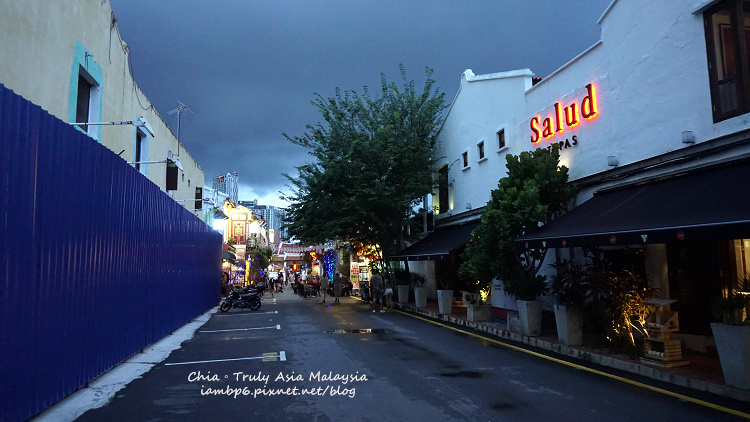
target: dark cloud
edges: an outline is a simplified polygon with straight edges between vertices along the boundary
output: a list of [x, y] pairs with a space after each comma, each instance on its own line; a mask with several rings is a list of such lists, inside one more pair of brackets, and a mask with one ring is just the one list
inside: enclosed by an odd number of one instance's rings
[[330, 97], [336, 87], [361, 91], [363, 84], [378, 89], [381, 71], [391, 80], [399, 80], [399, 64], [405, 64], [409, 77], [422, 84], [425, 65], [434, 69], [434, 77], [449, 102], [454, 98], [462, 71], [470, 67], [476, 75], [529, 67], [539, 76], [547, 75], [599, 40], [597, 21], [611, 0], [578, 0], [572, 3], [554, 0], [477, 1], [435, 0], [321, 0], [271, 1], [231, 0], [208, 2], [201, 0], [111, 0], [120, 33], [130, 47], [134, 78], [168, 124], [177, 132], [177, 117], [167, 113], [176, 107], [178, 100], [188, 104], [195, 114], [182, 114], [181, 140], [205, 171], [207, 180], [219, 174], [237, 170], [245, 194], [274, 199], [287, 182], [281, 173], [295, 173], [294, 167], [310, 160], [306, 151], [286, 141], [282, 134], [301, 135], [306, 126], [321, 119], [311, 103], [315, 93]]

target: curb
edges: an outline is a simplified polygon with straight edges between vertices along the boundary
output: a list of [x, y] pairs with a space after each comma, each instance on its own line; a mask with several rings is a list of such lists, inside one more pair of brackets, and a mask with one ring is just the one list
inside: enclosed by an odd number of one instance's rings
[[408, 304], [394, 303], [394, 307], [418, 315], [470, 328], [506, 340], [530, 346], [589, 363], [612, 368], [664, 382], [745, 402], [750, 402], [750, 392], [726, 386], [671, 373], [657, 368], [598, 354], [568, 346], [550, 342], [540, 339], [501, 329], [479, 322], [472, 322], [451, 316], [419, 308]]

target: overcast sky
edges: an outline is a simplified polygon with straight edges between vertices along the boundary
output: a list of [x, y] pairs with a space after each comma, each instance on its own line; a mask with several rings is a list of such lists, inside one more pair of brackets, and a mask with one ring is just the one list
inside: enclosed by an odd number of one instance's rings
[[381, 71], [390, 80], [399, 80], [399, 63], [406, 66], [408, 77], [422, 84], [425, 65], [434, 69], [434, 78], [449, 103], [454, 99], [463, 70], [472, 69], [475, 75], [527, 68], [544, 78], [597, 41], [601, 33], [596, 22], [612, 0], [212, 0], [110, 0], [121, 36], [130, 48], [133, 77], [168, 125], [177, 133], [177, 116], [167, 114], [182, 101], [194, 112], [182, 114], [180, 139], [205, 172], [207, 187], [212, 177], [231, 171], [239, 172], [240, 200], [259, 199], [261, 204], [284, 206], [277, 191], [286, 191], [284, 173], [296, 175], [295, 167], [312, 160], [305, 150], [288, 142], [282, 134], [303, 135], [306, 125], [322, 120], [311, 102], [315, 93], [331, 97], [336, 87], [360, 92], [365, 84], [378, 91]]

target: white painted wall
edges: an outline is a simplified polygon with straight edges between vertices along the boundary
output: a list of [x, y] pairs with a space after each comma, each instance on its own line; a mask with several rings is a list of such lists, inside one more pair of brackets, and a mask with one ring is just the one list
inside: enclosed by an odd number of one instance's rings
[[[505, 154], [534, 149], [529, 122], [535, 115], [552, 116], [555, 102], [580, 102], [586, 85], [593, 82], [597, 88], [599, 116], [555, 137], [551, 141], [577, 136], [578, 146], [562, 150], [561, 162], [569, 167], [572, 180], [609, 170], [607, 156], [617, 156], [620, 166], [686, 147], [681, 141], [682, 131], [693, 131], [697, 143], [750, 128], [750, 117], [746, 114], [714, 124], [712, 120], [709, 82], [702, 13], [694, 13], [705, 1], [671, 1], [630, 0], [614, 2], [600, 21], [602, 36], [601, 40], [531, 88], [531, 71], [527, 69], [476, 76], [468, 70], [461, 76], [460, 87], [438, 139], [438, 167], [450, 163], [452, 216], [465, 211], [467, 201], [474, 208], [484, 206], [489, 199], [489, 193], [505, 173]], [[476, 163], [477, 144], [481, 139], [491, 146], [497, 129], [506, 127], [507, 149], [499, 153], [494, 148], [487, 148], [487, 161]], [[461, 153], [469, 150], [471, 168], [461, 169]], [[551, 143], [543, 140], [540, 147]], [[583, 192], [584, 199], [592, 193]]]
[[[506, 172], [505, 165], [505, 155], [512, 150], [508, 147], [498, 150], [497, 139], [497, 132], [504, 128], [507, 144], [509, 139], [517, 139], [522, 135], [518, 132], [523, 114], [517, 115], [516, 111], [525, 109], [524, 103], [526, 90], [531, 87], [531, 70], [523, 70], [476, 76], [468, 69], [461, 75], [461, 83], [458, 94], [452, 104], [445, 122], [438, 137], [438, 167], [449, 165], [449, 181], [451, 185], [449, 196], [452, 210], [451, 214], [456, 214], [466, 211], [466, 203], [471, 204], [471, 208], [482, 207], [489, 199], [489, 191]], [[486, 159], [479, 161], [477, 143], [484, 141]], [[468, 166], [463, 168], [462, 155], [464, 151], [468, 152]]]

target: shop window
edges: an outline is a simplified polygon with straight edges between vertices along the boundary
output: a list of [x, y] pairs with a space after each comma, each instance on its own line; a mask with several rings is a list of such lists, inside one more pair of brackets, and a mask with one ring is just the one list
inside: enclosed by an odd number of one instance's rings
[[481, 142], [477, 144], [478, 154], [478, 161], [483, 161], [481, 160], [485, 159], [484, 141]]
[[750, 26], [750, 1], [744, 0], [725, 0], [704, 12], [704, 21], [712, 104], [713, 119], [715, 123], [750, 111]]

